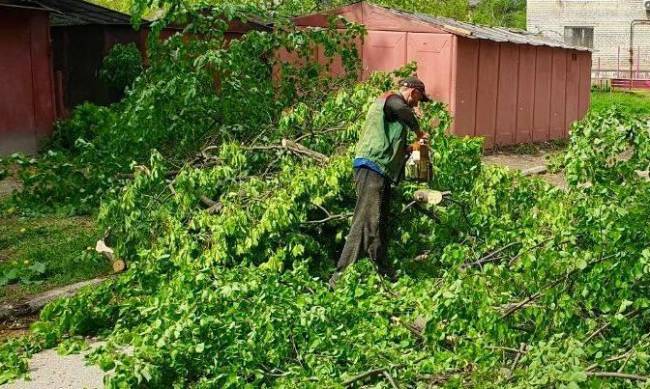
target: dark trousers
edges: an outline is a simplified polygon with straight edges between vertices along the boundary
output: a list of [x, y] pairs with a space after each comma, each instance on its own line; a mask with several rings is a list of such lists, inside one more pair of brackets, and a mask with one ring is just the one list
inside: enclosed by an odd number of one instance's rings
[[380, 272], [384, 274], [392, 274], [392, 269], [387, 259], [387, 236], [389, 209], [391, 189], [389, 180], [381, 175], [369, 169], [361, 168], [355, 170], [355, 179], [357, 199], [351, 228], [337, 266], [337, 271], [340, 272], [353, 263], [361, 256], [368, 255], [377, 265]]

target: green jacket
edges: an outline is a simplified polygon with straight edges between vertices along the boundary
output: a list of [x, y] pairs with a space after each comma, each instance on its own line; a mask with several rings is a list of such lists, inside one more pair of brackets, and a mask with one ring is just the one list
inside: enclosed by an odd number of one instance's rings
[[407, 134], [407, 128], [397, 121], [391, 122], [386, 121], [384, 115], [384, 107], [388, 98], [395, 94], [390, 92], [379, 97], [371, 107], [367, 113], [366, 120], [356, 147], [355, 154], [355, 158], [364, 158], [373, 162], [381, 168], [385, 177], [389, 178], [393, 183], [397, 183], [401, 178], [406, 160]]

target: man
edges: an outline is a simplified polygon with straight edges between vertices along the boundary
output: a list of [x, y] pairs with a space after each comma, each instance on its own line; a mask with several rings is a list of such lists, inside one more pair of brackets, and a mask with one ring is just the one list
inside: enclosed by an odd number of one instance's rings
[[425, 84], [416, 77], [409, 77], [399, 82], [399, 91], [386, 93], [378, 98], [368, 111], [364, 127], [356, 148], [356, 156], [353, 163], [354, 168], [357, 199], [352, 225], [336, 269], [330, 280], [330, 286], [334, 287], [344, 270], [362, 255], [367, 254], [376, 264], [380, 273], [394, 280], [395, 273], [387, 257], [387, 229], [391, 184], [397, 184], [402, 176], [408, 152], [407, 139], [407, 128], [415, 132], [420, 142], [425, 142], [429, 135], [420, 130], [418, 121], [413, 109], [422, 101], [431, 101], [425, 93]]

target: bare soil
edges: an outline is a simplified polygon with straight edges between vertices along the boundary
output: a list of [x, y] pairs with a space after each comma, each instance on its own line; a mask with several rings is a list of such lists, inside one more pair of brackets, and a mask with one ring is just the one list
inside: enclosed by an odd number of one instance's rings
[[34, 322], [38, 320], [39, 314], [35, 314], [0, 322], [0, 343], [7, 339], [14, 337], [22, 336], [27, 334], [29, 330], [29, 326]]
[[[546, 166], [548, 162], [548, 158], [554, 154], [560, 152], [557, 148], [546, 149], [542, 148], [532, 149], [532, 153], [521, 153], [521, 150], [511, 149], [496, 151], [483, 157], [483, 162], [489, 165], [495, 165], [504, 166], [511, 169], [520, 171], [540, 166]], [[563, 173], [547, 173], [536, 176], [559, 188], [565, 189], [567, 186]]]
[[10, 195], [13, 191], [21, 189], [21, 185], [18, 181], [11, 177], [8, 177], [0, 181], [0, 198], [5, 197]]

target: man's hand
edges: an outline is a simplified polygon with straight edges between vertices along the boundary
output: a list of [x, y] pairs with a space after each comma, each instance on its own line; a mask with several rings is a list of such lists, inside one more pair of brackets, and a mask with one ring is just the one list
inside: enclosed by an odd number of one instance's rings
[[417, 131], [416, 134], [417, 138], [420, 143], [420, 144], [424, 144], [428, 143], [430, 137], [429, 133], [422, 131]]

